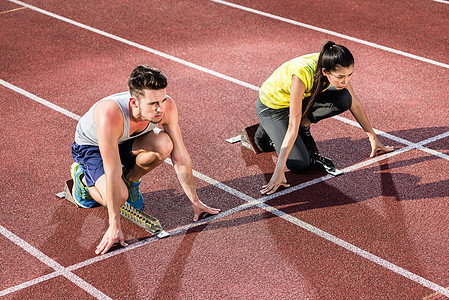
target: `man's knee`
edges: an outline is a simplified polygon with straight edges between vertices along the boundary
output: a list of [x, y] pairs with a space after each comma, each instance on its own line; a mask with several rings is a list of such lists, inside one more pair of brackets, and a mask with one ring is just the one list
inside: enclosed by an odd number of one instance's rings
[[[170, 137], [167, 133], [163, 131], [153, 132], [142, 137], [135, 141], [133, 145], [133, 151], [134, 155], [138, 156], [143, 153], [142, 157], [148, 158], [152, 161], [156, 156], [156, 159], [162, 161], [170, 155], [173, 149], [173, 143]], [[152, 154], [149, 156], [145, 155], [147, 154]]]
[[173, 143], [169, 135], [162, 131], [159, 134], [158, 132], [159, 138], [156, 145], [156, 151], [160, 157], [159, 160], [164, 160], [172, 153], [173, 149]]

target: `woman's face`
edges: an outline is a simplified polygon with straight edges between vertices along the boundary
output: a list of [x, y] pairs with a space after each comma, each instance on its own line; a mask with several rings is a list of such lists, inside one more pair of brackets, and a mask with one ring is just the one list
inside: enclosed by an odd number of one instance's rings
[[323, 75], [327, 77], [331, 85], [335, 87], [337, 89], [342, 89], [346, 88], [346, 87], [349, 82], [353, 72], [353, 65], [352, 65], [348, 67], [338, 67], [334, 70], [327, 72], [323, 67], [322, 71]]

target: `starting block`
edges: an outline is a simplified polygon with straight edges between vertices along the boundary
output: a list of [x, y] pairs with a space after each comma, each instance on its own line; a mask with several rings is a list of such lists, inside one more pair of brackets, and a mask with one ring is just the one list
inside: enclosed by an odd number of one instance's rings
[[334, 164], [331, 159], [323, 156], [317, 153], [314, 153], [310, 155], [311, 164], [316, 168], [320, 170], [324, 171], [334, 176], [337, 176], [343, 174], [344, 172], [336, 168]]
[[[170, 236], [169, 232], [164, 231], [158, 219], [150, 216], [144, 212], [135, 208], [126, 202], [120, 209], [120, 215], [125, 218], [129, 220], [140, 227], [141, 227], [151, 234], [159, 238], [164, 238]], [[80, 207], [73, 198], [72, 192], [73, 184], [73, 178], [65, 182], [64, 191], [56, 194], [59, 197], [65, 199], [69, 201], [76, 206]]]
[[243, 129], [240, 134], [241, 138], [241, 146], [247, 149], [252, 151], [257, 154], [262, 153], [262, 151], [258, 148], [256, 144], [255, 145], [254, 137], [259, 125], [255, 123], [255, 125], [250, 126]]
[[241, 131], [240, 135], [227, 139], [226, 141], [233, 144], [234, 143], [240, 142], [242, 147], [252, 151], [257, 154], [262, 153], [262, 152], [256, 145], [254, 141], [254, 137], [258, 127], [258, 123], [253, 125], [245, 128]]

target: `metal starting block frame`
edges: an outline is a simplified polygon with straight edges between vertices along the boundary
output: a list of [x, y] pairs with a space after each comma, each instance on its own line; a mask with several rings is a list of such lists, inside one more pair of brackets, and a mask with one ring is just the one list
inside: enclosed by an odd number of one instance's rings
[[[141, 227], [151, 234], [159, 238], [164, 238], [170, 236], [169, 232], [164, 231], [158, 219], [150, 216], [144, 212], [140, 210], [135, 208], [128, 203], [125, 203], [120, 209], [120, 215], [125, 218], [129, 220], [140, 227]], [[64, 191], [56, 194], [59, 197], [65, 199], [69, 201], [77, 207], [80, 207], [73, 198], [72, 193], [73, 183], [73, 178], [65, 182]]]
[[253, 125], [245, 128], [241, 131], [240, 135], [227, 139], [226, 141], [233, 144], [234, 143], [240, 142], [240, 143], [242, 147], [252, 151], [257, 154], [263, 153], [262, 152], [256, 145], [254, 141], [254, 137], [256, 130], [257, 132], [258, 124]]

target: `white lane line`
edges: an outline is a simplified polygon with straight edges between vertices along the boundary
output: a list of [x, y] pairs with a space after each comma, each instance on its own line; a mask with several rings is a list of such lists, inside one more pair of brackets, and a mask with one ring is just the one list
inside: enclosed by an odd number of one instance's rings
[[[259, 87], [253, 85], [220, 73], [203, 67], [173, 56], [116, 36], [89, 26], [55, 14], [17, 0], [8, 0], [10, 1], [54, 18], [82, 28], [115, 40], [137, 48], [154, 54], [179, 63], [217, 77], [257, 91], [259, 91]], [[209, 0], [219, 3], [240, 9], [241, 9], [266, 16], [279, 18], [284, 21], [289, 19], [282, 18], [238, 5], [224, 1], [218, 0]], [[15, 88], [25, 92], [21, 94], [28, 94], [38, 98], [35, 100], [50, 107], [55, 105], [49, 102], [20, 89], [20, 88], [15, 87], [2, 80], [2, 84], [11, 88]], [[438, 152], [427, 148], [420, 147], [419, 149], [438, 156], [445, 159], [449, 159], [447, 155]], [[333, 117], [349, 124], [354, 124], [354, 122], [348, 119], [338, 116]], [[372, 43], [360, 40], [360, 42], [377, 48], [384, 47]], [[69, 114], [73, 114], [64, 109], [57, 107], [65, 114], [71, 117]], [[306, 26], [305, 24], [290, 20], [292, 22], [298, 25], [300, 24]], [[310, 26], [317, 30], [324, 30], [317, 27]], [[393, 140], [399, 140], [400, 138], [394, 136]], [[410, 143], [409, 141], [403, 140], [406, 145]], [[79, 120], [80, 116], [74, 115]], [[43, 102], [48, 102], [47, 105]], [[400, 54], [400, 53], [393, 52], [393, 53]], [[355, 126], [359, 126], [357, 123]]]
[[21, 290], [35, 285], [40, 283], [51, 279], [61, 275], [60, 273], [55, 271], [49, 274], [41, 276], [37, 278], [22, 283], [15, 286], [10, 287], [4, 290], [0, 291], [0, 296], [4, 296]]
[[[259, 92], [259, 87], [253, 85], [231, 77], [203, 67], [173, 56], [116, 36], [89, 26], [55, 14], [17, 0], [9, 0], [9, 1], [29, 8], [30, 9], [57, 19], [93, 32], [137, 48], [154, 54], [179, 63], [206, 73], [251, 89]], [[219, 0], [209, 0], [240, 9], [270, 17], [274, 17], [283, 21], [289, 21], [287, 19], [275, 16], [228, 2]], [[431, 149], [420, 147], [419, 149], [448, 160], [448, 156]], [[322, 29], [295, 21], [289, 20], [296, 25], [312, 27], [317, 30], [323, 30], [329, 33], [327, 30]], [[338, 116], [333, 117], [349, 124], [354, 124], [354, 122], [348, 119]], [[361, 43], [378, 48], [383, 47], [366, 41], [359, 40]], [[39, 99], [38, 102], [43, 101], [40, 103], [47, 101], [33, 95]], [[400, 138], [394, 136], [393, 140], [399, 140]], [[403, 140], [406, 145], [410, 143], [409, 141]], [[61, 109], [67, 112], [67, 115], [72, 113], [60, 108]], [[54, 104], [48, 102], [49, 107]], [[4, 85], [9, 83], [2, 81]], [[78, 119], [81, 117], [75, 115]], [[398, 54], [402, 53], [392, 52]], [[440, 66], [445, 67], [444, 64]], [[398, 50], [390, 49], [396, 51]]]
[[128, 45], [145, 51], [165, 58], [195, 69], [200, 71], [243, 86], [254, 90], [258, 90], [258, 87], [242, 81], [220, 73], [204, 67], [195, 64], [179, 58], [159, 51], [142, 45], [117, 36], [95, 28], [89, 26], [67, 18], [58, 15], [20, 1], [14, 0], [7, 0], [9, 1], [29, 8], [30, 9], [51, 17], [76, 26], [112, 39], [117, 41]]
[[[408, 271], [355, 246], [300, 220], [264, 203], [267, 201], [329, 179], [334, 178], [330, 174], [298, 185], [274, 194], [257, 199], [251, 197], [203, 174], [193, 170], [194, 176], [231, 194], [247, 202], [247, 203], [196, 223], [189, 224], [185, 226], [169, 231], [172, 234], [178, 233], [239, 211], [246, 209], [255, 205], [268, 211], [282, 218], [332, 242], [356, 254], [366, 258], [394, 272], [429, 288], [435, 291], [449, 296], [449, 290]], [[53, 268], [58, 272], [82, 288], [91, 293], [96, 293], [96, 289], [70, 271], [119, 254], [152, 242], [157, 238], [153, 238], [101, 256], [95, 257], [91, 259], [72, 266], [68, 268], [63, 267], [33, 247], [32, 253], [25, 248], [24, 249], [32, 254], [36, 252], [39, 257], [45, 256], [47, 262], [59, 268]], [[354, 170], [415, 148], [415, 144], [407, 141], [410, 145], [401, 149], [374, 158], [344, 169], [346, 172]], [[8, 83], [8, 87], [15, 87], [13, 90], [41, 103], [46, 105], [50, 102], [25, 91]], [[45, 280], [47, 280], [39, 278], [32, 281], [34, 283], [27, 282], [0, 292], [0, 295], [13, 292]], [[47, 106], [69, 116], [66, 110], [52, 104]], [[16, 239], [10, 239], [22, 248], [26, 242], [17, 237]], [[447, 136], [447, 134], [443, 134], [427, 140], [434, 141]], [[99, 294], [100, 299], [107, 299], [105, 294]], [[166, 163], [172, 164], [171, 159], [166, 159]], [[8, 230], [4, 229], [5, 233], [1, 231], [2, 234], [8, 234]], [[49, 274], [47, 279], [52, 278], [53, 274]], [[79, 116], [72, 113], [74, 119]], [[0, 84], [5, 83], [0, 78]]]
[[434, 0], [432, 1], [437, 2], [445, 4], [449, 4], [449, 1], [441, 0]]
[[444, 63], [433, 60], [415, 55], [371, 42], [360, 39], [322, 28], [293, 20], [275, 15], [229, 2], [220, 0], [210, 0], [210, 1], [245, 11], [280, 21], [312, 30], [323, 33], [338, 37], [368, 46], [386, 51], [392, 53], [410, 58], [445, 68], [449, 68], [449, 64]]
[[10, 89], [31, 99], [50, 108], [67, 116], [73, 119], [78, 121], [81, 117], [63, 108], [52, 103], [33, 94], [20, 88], [5, 81], [1, 79], [0, 80], [0, 84]]
[[[235, 213], [253, 207], [258, 202], [256, 201], [252, 202], [248, 202], [238, 206], [230, 209], [226, 211], [220, 212], [218, 215], [210, 216], [197, 222], [178, 227], [167, 231], [170, 235], [174, 235], [179, 234], [188, 230], [211, 222], [216, 220], [221, 219], [227, 216]], [[141, 241], [120, 249], [112, 251], [102, 255], [96, 256], [90, 259], [75, 264], [66, 268], [69, 270], [72, 271], [79, 269], [104, 260], [114, 256], [148, 244], [160, 240], [156, 237], [152, 237], [145, 240]]]
[[[444, 159], [449, 160], [449, 155], [439, 152], [435, 150], [424, 147], [424, 145], [444, 138], [449, 136], [449, 132], [444, 133], [417, 143], [413, 143], [409, 141], [384, 132], [376, 129], [373, 130], [378, 134], [387, 138], [412, 147], [430, 154]], [[0, 84], [12, 90], [48, 107], [65, 115], [73, 119], [78, 121], [81, 117], [63, 108], [37, 96], [5, 81], [0, 78]], [[350, 125], [356, 127], [360, 128], [360, 125], [355, 121], [339, 116], [334, 116], [333, 118], [340, 121]], [[238, 197], [245, 197], [244, 194], [236, 190], [232, 191], [227, 191], [228, 193], [236, 195]], [[346, 168], [344, 171], [349, 172], [351, 169]], [[219, 182], [210, 184], [220, 184]], [[407, 150], [411, 149], [408, 146]], [[399, 150], [396, 150], [392, 155]], [[363, 164], [367, 162], [362, 162]], [[357, 168], [359, 168], [357, 164]]]
[[20, 7], [18, 8], [17, 8], [5, 11], [1, 11], [0, 14], [4, 14], [13, 12], [27, 8], [25, 7]]
[[[397, 142], [428, 153], [443, 159], [449, 160], [449, 155], [448, 155], [426, 147], [424, 145], [443, 139], [449, 137], [449, 131], [427, 139], [421, 141], [416, 143], [411, 142], [407, 140], [390, 134], [376, 129], [374, 129], [376, 134]], [[333, 118], [340, 121], [355, 127], [362, 128], [356, 121], [345, 118], [337, 115], [331, 118]]]
[[[258, 90], [258, 87], [233, 78], [219, 73], [202, 67], [188, 62], [186, 61], [158, 51], [121, 38], [91, 27], [54, 14], [40, 9], [36, 7], [26, 4], [22, 2], [13, 0], [9, 0], [9, 1], [17, 3], [47, 15], [83, 28], [116, 40], [124, 43], [155, 54], [163, 57], [177, 62], [204, 72], [232, 82], [236, 83], [240, 85], [245, 86], [254, 90]], [[275, 211], [278, 209], [271, 208]], [[439, 289], [438, 292], [442, 292]], [[257, 203], [261, 200], [256, 201]], [[75, 116], [79, 117], [80, 116], [74, 115]], [[426, 62], [433, 63], [428, 61]], [[37, 101], [41, 103], [43, 102]]]
[[284, 212], [274, 208], [264, 203], [256, 205], [275, 215], [308, 231], [352, 252], [373, 262], [378, 265], [390, 270], [395, 273], [401, 275], [406, 278], [422, 285], [430, 289], [449, 297], [449, 290], [407, 270], [368, 252], [345, 241], [309, 224], [294, 217]]
[[[81, 288], [90, 294], [98, 299], [112, 299], [73, 273], [69, 271], [61, 265], [34, 247], [4, 227], [0, 225], [0, 233], [14, 243], [34, 257], [41, 261], [43, 263], [56, 271], [56, 274], [53, 273], [46, 276], [45, 280], [55, 277], [57, 275], [61, 275], [65, 277], [70, 281], [74, 283]], [[0, 296], [16, 291], [30, 285], [24, 284], [23, 286], [19, 286], [1, 291], [0, 292]], [[35, 284], [44, 280], [35, 280], [34, 284]]]

